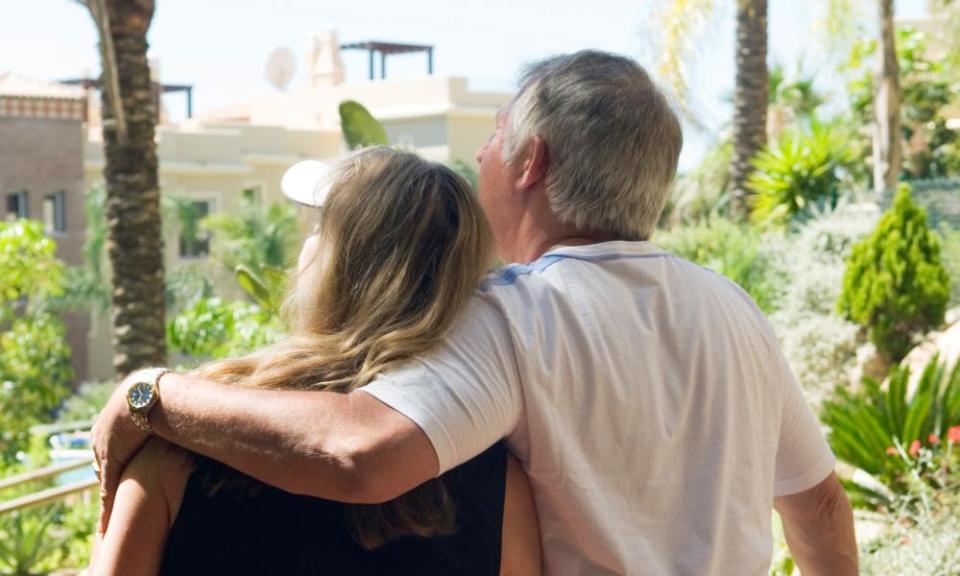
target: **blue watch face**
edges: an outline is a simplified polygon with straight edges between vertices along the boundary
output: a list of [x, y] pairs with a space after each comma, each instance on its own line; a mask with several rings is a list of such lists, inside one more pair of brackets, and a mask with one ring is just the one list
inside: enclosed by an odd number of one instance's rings
[[149, 383], [141, 382], [142, 383], [137, 383], [132, 386], [129, 393], [129, 399], [132, 406], [139, 409], [148, 406], [153, 398], [153, 388]]

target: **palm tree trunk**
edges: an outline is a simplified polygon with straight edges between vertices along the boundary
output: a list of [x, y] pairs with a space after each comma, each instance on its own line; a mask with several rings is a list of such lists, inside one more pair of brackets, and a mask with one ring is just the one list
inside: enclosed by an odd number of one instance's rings
[[752, 170], [751, 161], [766, 143], [767, 109], [768, 103], [767, 34], [767, 0], [738, 0], [736, 34], [736, 73], [733, 126], [734, 152], [731, 168], [731, 181], [732, 189], [731, 208], [734, 216], [743, 219], [748, 213], [746, 181]]
[[[114, 99], [109, 85], [104, 81], [102, 94], [103, 137], [106, 161], [104, 171], [107, 193], [106, 214], [109, 232], [107, 247], [113, 271], [112, 304], [114, 366], [120, 377], [146, 365], [160, 365], [166, 362], [164, 277], [158, 169], [155, 141], [156, 108], [147, 56], [147, 34], [154, 11], [154, 0], [105, 0], [109, 26], [108, 33], [114, 48], [114, 62], [103, 62], [103, 69], [114, 63], [120, 98]], [[121, 101], [126, 134], [119, 133], [114, 101]]]
[[899, 175], [902, 155], [900, 143], [900, 97], [899, 74], [895, 40], [893, 0], [879, 0], [880, 18], [881, 22], [878, 49], [879, 58], [875, 97], [875, 105], [876, 127], [874, 135], [873, 152], [874, 190], [878, 195], [895, 188]]

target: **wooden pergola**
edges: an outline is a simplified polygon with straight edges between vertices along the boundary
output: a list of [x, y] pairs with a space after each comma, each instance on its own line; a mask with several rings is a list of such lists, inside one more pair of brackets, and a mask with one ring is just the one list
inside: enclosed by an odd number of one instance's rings
[[419, 45], [395, 43], [376, 41], [368, 41], [364, 42], [348, 43], [340, 46], [341, 50], [363, 50], [368, 52], [369, 68], [369, 79], [373, 80], [375, 76], [374, 70], [375, 66], [375, 54], [380, 53], [380, 79], [386, 78], [386, 62], [387, 56], [398, 54], [421, 52], [427, 52], [427, 68], [428, 74], [433, 75], [433, 53], [434, 47], [430, 45]]
[[[156, 98], [161, 93], [165, 93], [181, 92], [186, 94], [187, 118], [192, 118], [193, 114], [193, 85], [181, 84], [161, 84], [153, 83], [153, 88]], [[80, 86], [86, 89], [95, 89], [99, 90], [101, 87], [101, 79], [82, 78], [80, 79], [69, 79], [60, 81], [61, 84]], [[157, 110], [158, 117], [160, 109], [158, 105]]]

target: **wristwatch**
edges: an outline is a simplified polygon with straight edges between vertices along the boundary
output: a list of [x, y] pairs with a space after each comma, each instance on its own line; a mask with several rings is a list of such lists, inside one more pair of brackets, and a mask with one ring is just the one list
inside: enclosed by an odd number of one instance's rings
[[134, 380], [127, 390], [127, 403], [132, 420], [138, 428], [148, 433], [152, 432], [148, 417], [149, 410], [158, 402], [160, 397], [159, 384], [160, 378], [171, 370], [164, 368], [150, 368], [136, 371]]

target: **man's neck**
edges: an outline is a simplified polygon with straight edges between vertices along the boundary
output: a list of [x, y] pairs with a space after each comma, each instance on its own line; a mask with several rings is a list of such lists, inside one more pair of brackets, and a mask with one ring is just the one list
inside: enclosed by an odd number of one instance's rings
[[538, 259], [548, 252], [556, 248], [567, 246], [580, 246], [594, 244], [611, 240], [610, 238], [587, 234], [580, 232], [569, 232], [562, 234], [544, 234], [543, 231], [520, 238], [512, 252], [511, 262], [528, 263]]
[[529, 202], [522, 211], [520, 217], [511, 231], [498, 239], [503, 242], [500, 246], [500, 257], [507, 262], [528, 263], [536, 260], [555, 247], [593, 244], [613, 240], [612, 235], [582, 231], [573, 226], [558, 221], [549, 205], [545, 190], [539, 190], [528, 195]]

